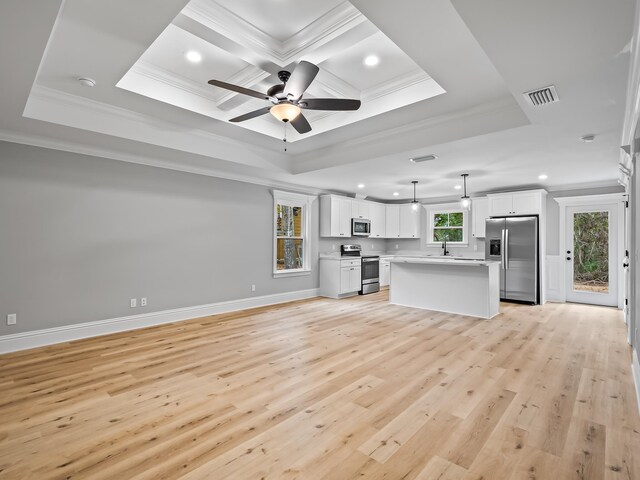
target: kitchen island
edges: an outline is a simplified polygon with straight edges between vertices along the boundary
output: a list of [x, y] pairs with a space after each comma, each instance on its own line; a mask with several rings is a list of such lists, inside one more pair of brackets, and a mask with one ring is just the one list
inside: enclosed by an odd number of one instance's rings
[[493, 317], [499, 313], [500, 281], [500, 262], [475, 259], [412, 257], [403, 257], [390, 260], [390, 281], [389, 299], [390, 303], [406, 306], [450, 313], [473, 316], [488, 319]]

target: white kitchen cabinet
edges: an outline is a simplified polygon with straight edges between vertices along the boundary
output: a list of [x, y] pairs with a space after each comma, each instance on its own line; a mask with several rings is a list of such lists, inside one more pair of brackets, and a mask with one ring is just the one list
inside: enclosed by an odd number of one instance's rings
[[320, 258], [320, 295], [332, 298], [340, 298], [356, 294], [361, 290], [361, 276], [362, 274], [360, 258], [352, 259], [342, 259], [339, 257], [332, 257], [330, 258]]
[[486, 234], [486, 219], [489, 218], [489, 198], [481, 198], [472, 199], [472, 236], [478, 238], [484, 238]]
[[495, 194], [491, 194], [487, 195], [489, 203], [489, 216], [529, 215], [540, 215], [543, 211], [543, 203], [545, 199], [546, 192], [543, 190], [533, 190], [529, 191]]
[[400, 205], [386, 205], [385, 208], [386, 212], [385, 233], [386, 238], [400, 238]]
[[380, 269], [379, 274], [379, 281], [381, 287], [388, 286], [390, 285], [390, 261], [387, 259], [380, 259], [380, 263], [379, 265]]
[[320, 197], [320, 237], [351, 237], [352, 200], [345, 197], [341, 197], [332, 195], [324, 195]]
[[386, 209], [384, 204], [370, 203], [369, 206], [369, 218], [371, 222], [371, 231], [370, 238], [384, 238], [386, 235]]
[[357, 200], [351, 200], [351, 218], [370, 219], [370, 203], [365, 201]]
[[400, 238], [420, 238], [420, 225], [421, 207], [414, 211], [411, 206], [412, 205], [400, 205], [399, 226], [399, 234]]

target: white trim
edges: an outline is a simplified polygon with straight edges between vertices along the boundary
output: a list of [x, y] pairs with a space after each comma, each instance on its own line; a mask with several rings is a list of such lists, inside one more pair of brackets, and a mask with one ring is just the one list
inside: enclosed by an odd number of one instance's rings
[[[624, 305], [624, 273], [621, 267], [624, 254], [624, 222], [625, 220], [623, 202], [627, 199], [626, 193], [613, 193], [609, 194], [590, 195], [582, 196], [560, 197], [554, 199], [559, 205], [559, 252], [566, 252], [566, 211], [568, 207], [610, 204], [617, 204], [617, 257], [614, 264], [619, 266], [616, 270], [618, 277], [618, 308], [622, 309]], [[562, 267], [560, 271], [562, 280], [560, 290], [560, 297], [558, 301], [562, 302], [566, 302], [566, 268]]]
[[[272, 265], [274, 278], [280, 278], [289, 276], [306, 275], [310, 273], [310, 253], [311, 247], [310, 225], [311, 205], [315, 197], [307, 195], [300, 194], [276, 190], [272, 191], [274, 201], [273, 206], [273, 256]], [[277, 270], [277, 233], [276, 229], [277, 221], [277, 204], [282, 204], [290, 206], [302, 207], [303, 219], [302, 231], [303, 251], [303, 265], [301, 269], [286, 271]]]
[[638, 354], [636, 349], [633, 350], [632, 365], [632, 375], [634, 380], [636, 391], [636, 396], [638, 407], [638, 411], [640, 415], [640, 363], [638, 358]]
[[[462, 242], [447, 241], [447, 245], [459, 247], [467, 247], [469, 243], [469, 211], [461, 207], [460, 203], [454, 202], [453, 203], [437, 204], [431, 204], [423, 205], [427, 212], [426, 241], [426, 245], [431, 246], [443, 244], [440, 242], [435, 242], [432, 240], [434, 227], [433, 220], [433, 213], [457, 213], [459, 212], [463, 214], [463, 225], [461, 229], [463, 232], [463, 238]], [[455, 229], [459, 227], [451, 227]]]
[[48, 345], [121, 332], [197, 318], [229, 312], [277, 304], [311, 298], [318, 296], [318, 288], [228, 301], [122, 317], [14, 334], [0, 336], [0, 354], [34, 348]]
[[546, 280], [546, 300], [552, 302], [564, 302], [562, 295], [561, 285], [565, 278], [561, 275], [561, 270], [564, 266], [560, 255], [546, 255], [546, 266], [545, 273], [547, 277]]

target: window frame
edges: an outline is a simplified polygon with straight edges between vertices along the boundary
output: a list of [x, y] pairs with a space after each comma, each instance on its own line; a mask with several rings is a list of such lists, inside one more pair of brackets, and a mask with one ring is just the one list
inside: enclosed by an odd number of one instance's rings
[[[440, 245], [444, 242], [440, 241], [434, 241], [433, 238], [434, 230], [436, 229], [434, 219], [435, 214], [463, 213], [463, 226], [462, 224], [463, 239], [461, 242], [453, 241], [447, 241], [447, 245], [458, 246], [468, 246], [469, 218], [470, 211], [461, 207], [460, 203], [448, 203], [446, 204], [441, 204], [425, 205], [428, 216], [426, 237], [427, 239], [426, 244], [431, 246]], [[457, 227], [447, 227], [450, 228], [459, 228]]]
[[[273, 195], [274, 201], [273, 205], [272, 222], [273, 256], [272, 261], [273, 277], [277, 278], [293, 276], [310, 275], [311, 272], [310, 259], [311, 242], [310, 237], [310, 219], [312, 196], [302, 194], [273, 190]], [[278, 204], [293, 207], [298, 207], [302, 208], [302, 216], [301, 235], [303, 247], [303, 267], [298, 269], [282, 270], [277, 270], [277, 239], [286, 237], [278, 237], [277, 226], [278, 215], [277, 208]]]

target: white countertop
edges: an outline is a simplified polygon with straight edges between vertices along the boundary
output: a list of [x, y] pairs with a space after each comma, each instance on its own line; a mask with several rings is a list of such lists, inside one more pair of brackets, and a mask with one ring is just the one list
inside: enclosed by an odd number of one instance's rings
[[392, 263], [411, 263], [434, 264], [444, 265], [465, 266], [473, 265], [474, 266], [485, 266], [493, 264], [498, 264], [501, 262], [481, 259], [475, 259], [456, 257], [426, 257], [428, 256], [420, 257], [408, 257], [396, 257], [389, 260]]

